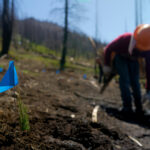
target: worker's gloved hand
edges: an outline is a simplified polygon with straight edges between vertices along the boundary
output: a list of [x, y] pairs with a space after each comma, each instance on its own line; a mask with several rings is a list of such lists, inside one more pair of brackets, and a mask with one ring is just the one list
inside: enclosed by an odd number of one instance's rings
[[109, 75], [111, 73], [112, 69], [110, 66], [109, 66], [104, 65], [103, 68], [103, 72], [105, 76]]
[[149, 100], [150, 102], [150, 91], [147, 91], [147, 93], [143, 95], [142, 100], [144, 101]]

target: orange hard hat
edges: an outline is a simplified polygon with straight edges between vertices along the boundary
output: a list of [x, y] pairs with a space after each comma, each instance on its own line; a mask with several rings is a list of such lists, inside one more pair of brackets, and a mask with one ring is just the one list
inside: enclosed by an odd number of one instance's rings
[[134, 32], [134, 38], [136, 41], [136, 47], [141, 51], [146, 51], [150, 50], [150, 24], [142, 24], [138, 26], [137, 26]]

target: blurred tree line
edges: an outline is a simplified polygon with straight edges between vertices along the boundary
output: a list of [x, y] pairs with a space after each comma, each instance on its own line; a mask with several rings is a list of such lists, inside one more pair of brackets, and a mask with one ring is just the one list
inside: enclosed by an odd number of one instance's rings
[[[62, 49], [66, 48], [68, 49], [66, 55], [70, 56], [74, 58], [83, 57], [89, 59], [94, 57], [94, 53], [92, 45], [88, 37], [85, 35], [76, 31], [71, 30], [68, 28], [68, 24], [63, 27], [56, 24], [45, 21], [40, 21], [33, 18], [27, 18], [23, 20], [18, 20], [20, 19], [15, 18], [15, 13], [14, 0], [1, 0], [0, 3], [0, 37], [2, 45], [1, 55], [6, 54], [8, 53], [10, 44], [12, 39], [14, 44], [16, 45], [20, 45], [22, 44], [24, 39], [26, 39], [30, 42], [42, 45], [52, 50], [56, 51], [56, 53], [62, 53]], [[66, 2], [64, 7], [65, 11], [64, 10], [66, 17], [63, 19], [66, 20], [67, 14], [69, 11], [65, 10], [70, 8], [65, 5], [68, 3], [68, 0], [63, 1]], [[98, 41], [96, 41], [97, 45], [97, 48], [101, 48], [104, 44]], [[66, 40], [64, 39], [66, 35], [65, 35], [67, 32], [67, 38]], [[22, 38], [15, 38], [19, 36]], [[66, 24], [69, 21], [65, 21]], [[13, 34], [13, 39], [12, 37], [12, 32]]]
[[[18, 20], [16, 24], [17, 25], [16, 32], [20, 34], [21, 36], [22, 37], [28, 39], [32, 42], [43, 45], [49, 48], [50, 49], [54, 50], [59, 53], [60, 53], [62, 48], [63, 32], [63, 27], [60, 26], [56, 24], [47, 22], [42, 22], [31, 18], [23, 20]], [[68, 47], [68, 55], [75, 58], [81, 56], [83, 56], [89, 59], [93, 57], [93, 48], [89, 39], [86, 35], [78, 33], [75, 31], [68, 31], [68, 40], [69, 42], [67, 43]], [[99, 41], [98, 43], [99, 47], [102, 47], [103, 46]]]

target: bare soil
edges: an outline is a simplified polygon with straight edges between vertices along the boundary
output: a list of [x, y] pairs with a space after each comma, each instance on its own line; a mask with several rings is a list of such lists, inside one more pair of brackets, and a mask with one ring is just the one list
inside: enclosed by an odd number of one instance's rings
[[[17, 69], [19, 80], [19, 85], [15, 88], [0, 94], [0, 149], [3, 150], [77, 150], [141, 150], [150, 149], [150, 117], [148, 116], [143, 118], [129, 117], [127, 118], [121, 115], [119, 111], [121, 104], [120, 92], [117, 83], [112, 82], [102, 96], [99, 92], [99, 87], [94, 78], [87, 75], [87, 79], [83, 79], [83, 75], [72, 70], [67, 70], [58, 74], [56, 73], [56, 69], [51, 68], [47, 68], [41, 63], [28, 60], [20, 60], [14, 62]], [[19, 120], [18, 109], [16, 99], [16, 93], [19, 88], [21, 99], [28, 108], [28, 112], [30, 121], [30, 131], [21, 131], [19, 124]], [[94, 123], [91, 121], [93, 108], [97, 105], [100, 106], [98, 113], [98, 122]], [[10, 59], [2, 59], [0, 63], [4, 65], [4, 72], [0, 74], [1, 78], [3, 76], [8, 65]], [[141, 146], [132, 139], [129, 136], [140, 142]], [[143, 107], [148, 110], [149, 104], [147, 104]], [[27, 70], [31, 73], [22, 73]]]

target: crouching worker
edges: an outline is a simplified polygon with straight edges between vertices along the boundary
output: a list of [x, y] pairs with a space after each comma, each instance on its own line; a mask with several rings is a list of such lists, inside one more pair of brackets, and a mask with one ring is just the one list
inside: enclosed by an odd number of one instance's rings
[[137, 27], [134, 33], [135, 34], [130, 33], [126, 33], [121, 35], [115, 39], [109, 44], [106, 47], [104, 51], [104, 63], [103, 70], [104, 76], [108, 76], [111, 72], [112, 70], [112, 66], [115, 68], [119, 76], [119, 82], [123, 106], [121, 111], [126, 114], [134, 113], [133, 112], [132, 103], [132, 99], [134, 100], [135, 108], [135, 113], [138, 115], [144, 115], [143, 111], [141, 99], [141, 92], [139, 80], [140, 76], [139, 75], [139, 66], [138, 59], [139, 57], [143, 57], [145, 58], [146, 66], [147, 88], [146, 86], [147, 90], [146, 96], [150, 96], [150, 50], [150, 25], [145, 24], [147, 25], [141, 25]]

